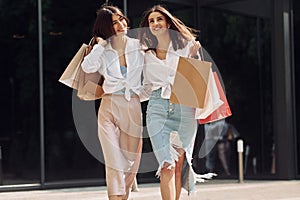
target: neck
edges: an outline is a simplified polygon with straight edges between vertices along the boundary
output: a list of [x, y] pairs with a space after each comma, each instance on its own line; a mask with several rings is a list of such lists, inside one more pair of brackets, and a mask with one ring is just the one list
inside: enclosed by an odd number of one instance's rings
[[126, 42], [126, 38], [123, 34], [122, 36], [116, 36], [112, 37], [111, 44], [114, 49], [121, 49], [125, 46]]
[[164, 35], [166, 36], [161, 37], [157, 37], [158, 43], [156, 48], [159, 49], [164, 50], [168, 50], [169, 46], [171, 40], [169, 34]]

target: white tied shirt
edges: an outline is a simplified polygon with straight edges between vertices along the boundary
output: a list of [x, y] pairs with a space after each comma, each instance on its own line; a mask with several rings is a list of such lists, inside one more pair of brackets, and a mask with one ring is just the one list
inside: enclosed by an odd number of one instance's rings
[[[149, 100], [149, 97], [153, 91], [162, 88], [161, 97], [165, 99], [170, 99], [171, 93], [171, 87], [174, 82], [175, 77], [179, 59], [180, 56], [184, 57], [188, 57], [190, 53], [190, 47], [194, 45], [190, 40], [187, 45], [183, 49], [174, 50], [171, 41], [167, 52], [165, 60], [161, 60], [157, 57], [153, 51], [148, 51], [145, 55], [144, 61], [145, 63], [143, 70], [144, 79], [143, 82], [143, 90], [140, 95], [141, 101]], [[220, 99], [213, 76], [209, 76], [208, 87], [209, 89], [206, 96], [206, 100], [207, 104], [204, 108], [197, 108], [195, 114], [195, 119], [204, 119], [223, 103]]]
[[102, 45], [96, 44], [93, 48], [91, 52], [85, 57], [81, 65], [83, 70], [87, 73], [98, 72], [103, 75], [105, 79], [103, 85], [103, 89], [105, 93], [110, 94], [121, 90], [125, 88], [125, 98], [129, 101], [131, 97], [130, 90], [131, 90], [138, 95], [140, 94], [141, 82], [141, 76], [143, 67], [144, 59], [144, 54], [141, 48], [139, 40], [127, 37], [125, 52], [125, 56], [127, 67], [127, 73], [125, 79], [121, 72], [118, 53], [112, 47], [109, 42], [104, 48]]

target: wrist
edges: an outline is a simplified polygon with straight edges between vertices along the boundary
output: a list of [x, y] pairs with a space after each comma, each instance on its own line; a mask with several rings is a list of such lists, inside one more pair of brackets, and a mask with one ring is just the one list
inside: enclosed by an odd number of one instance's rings
[[199, 57], [196, 53], [196, 55], [191, 55], [190, 57], [195, 59], [199, 59]]

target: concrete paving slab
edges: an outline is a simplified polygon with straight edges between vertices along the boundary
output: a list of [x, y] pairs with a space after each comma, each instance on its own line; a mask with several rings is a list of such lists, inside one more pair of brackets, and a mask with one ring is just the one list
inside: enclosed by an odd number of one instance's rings
[[[197, 191], [188, 197], [187, 192], [183, 190], [181, 199], [184, 200], [300, 200], [300, 181], [246, 181], [242, 184], [235, 181], [219, 180], [211, 181], [205, 183], [197, 184]], [[39, 190], [12, 192], [4, 192], [0, 193], [0, 200], [107, 200], [106, 191], [106, 187], [82, 187], [84, 188], [79, 188]], [[156, 184], [139, 184], [139, 192], [132, 192], [129, 200], [157, 200], [161, 199], [160, 195], [159, 184], [155, 183]]]

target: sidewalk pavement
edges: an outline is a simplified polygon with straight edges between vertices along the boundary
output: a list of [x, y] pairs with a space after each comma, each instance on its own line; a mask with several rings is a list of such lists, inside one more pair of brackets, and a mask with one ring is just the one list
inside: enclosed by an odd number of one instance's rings
[[[296, 180], [290, 181], [246, 181], [243, 183], [239, 183], [234, 180], [214, 180], [202, 183], [197, 184], [197, 192], [191, 194], [189, 199], [186, 191], [182, 191], [181, 200], [300, 200], [300, 181]], [[86, 187], [84, 188], [76, 188], [48, 190], [38, 190], [14, 192], [4, 192], [0, 193], [0, 200], [107, 200], [106, 191], [106, 187]], [[131, 192], [130, 200], [161, 200], [160, 193], [159, 184], [155, 183], [156, 184], [139, 184], [139, 192]]]

